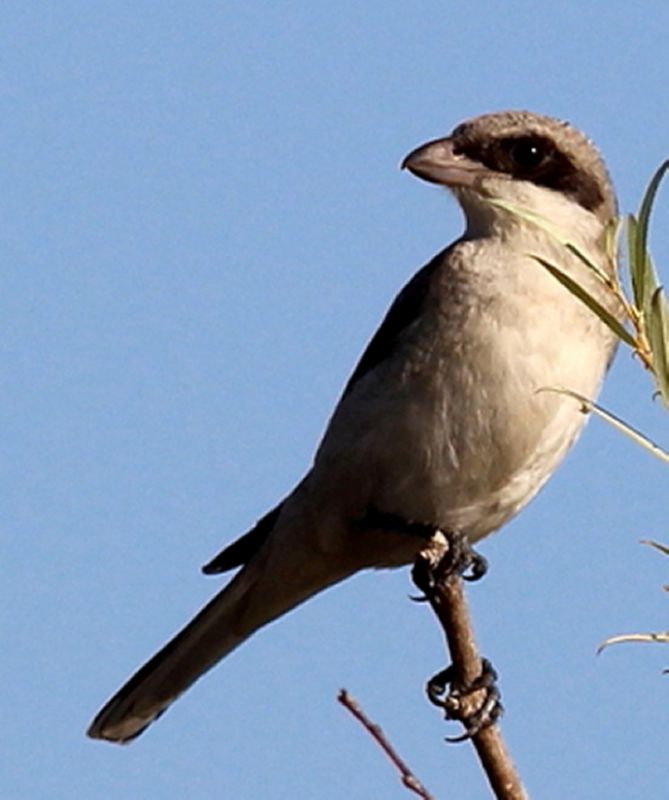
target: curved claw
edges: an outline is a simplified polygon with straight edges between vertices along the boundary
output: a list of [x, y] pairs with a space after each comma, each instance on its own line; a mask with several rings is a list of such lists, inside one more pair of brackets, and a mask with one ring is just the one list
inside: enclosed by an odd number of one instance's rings
[[431, 703], [436, 706], [446, 710], [446, 704], [448, 700], [448, 695], [447, 691], [449, 684], [453, 684], [454, 674], [454, 667], [451, 665], [430, 678], [426, 686], [426, 693]]
[[477, 581], [486, 574], [488, 568], [486, 559], [476, 552], [471, 546], [466, 535], [459, 531], [442, 532], [448, 542], [448, 549], [439, 562], [431, 570], [432, 583], [437, 584], [456, 574], [468, 581]]
[[[467, 686], [455, 679], [452, 665], [433, 676], [427, 683], [426, 690], [429, 701], [443, 710], [445, 718], [460, 721], [466, 729], [462, 735], [445, 738], [450, 743], [456, 743], [468, 740], [477, 735], [480, 731], [496, 722], [503, 712], [499, 692], [496, 686], [497, 673], [487, 659], [482, 659], [481, 674]], [[463, 700], [472, 694], [483, 690], [485, 691], [485, 697], [479, 708], [472, 712], [465, 712]]]
[[468, 740], [474, 737], [483, 729], [496, 723], [503, 713], [503, 707], [500, 702], [500, 696], [497, 689], [494, 685], [488, 688], [488, 692], [485, 701], [479, 710], [459, 721], [465, 726], [465, 732], [459, 736], [445, 737], [445, 741], [452, 743], [457, 743]]
[[471, 582], [479, 580], [484, 577], [488, 570], [488, 563], [486, 559], [477, 552], [472, 549], [469, 550], [470, 562], [466, 568], [470, 572], [462, 572], [461, 577], [465, 580]]

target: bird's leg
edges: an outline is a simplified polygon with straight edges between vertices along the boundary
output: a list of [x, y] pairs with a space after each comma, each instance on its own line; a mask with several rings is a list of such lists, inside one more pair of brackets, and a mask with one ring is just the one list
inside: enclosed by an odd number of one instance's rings
[[414, 581], [425, 593], [429, 598], [429, 593], [450, 577], [456, 576], [471, 582], [481, 579], [486, 573], [488, 568], [486, 559], [471, 547], [467, 535], [460, 531], [443, 531], [439, 528], [433, 527], [429, 538], [438, 541], [437, 537], [441, 537], [444, 544], [436, 558], [420, 558], [416, 560], [412, 575]]
[[[354, 522], [355, 527], [367, 530], [378, 530], [412, 536], [429, 541], [440, 535], [446, 540], [447, 547], [436, 564], [431, 562], [422, 579], [429, 583], [439, 582], [454, 574], [468, 581], [475, 581], [483, 577], [487, 570], [487, 561], [471, 547], [465, 534], [459, 531], [444, 532], [438, 525], [414, 520], [409, 520], [399, 515], [382, 511], [368, 506], [363, 516]], [[417, 583], [418, 576], [414, 574], [414, 579]]]
[[479, 657], [472, 633], [460, 579], [476, 580], [482, 577], [487, 567], [485, 560], [472, 549], [466, 536], [459, 532], [435, 531], [429, 545], [417, 556], [412, 573], [413, 579], [439, 618], [447, 637], [453, 663], [430, 679], [426, 688], [429, 700], [442, 709], [447, 720], [459, 720], [466, 730], [463, 735], [446, 739], [451, 742], [463, 741], [476, 736], [481, 730], [494, 724], [502, 712], [499, 693], [496, 686], [496, 674], [489, 661]]
[[[414, 564], [413, 579], [417, 586], [424, 584], [426, 596], [428, 589], [444, 581], [453, 574], [468, 581], [477, 581], [487, 573], [487, 560], [472, 548], [466, 535], [459, 531], [444, 531], [437, 525], [414, 520], [409, 520], [399, 515], [382, 511], [370, 506], [366, 510], [363, 516], [352, 523], [356, 528], [364, 530], [375, 530], [415, 537], [434, 544], [435, 548], [430, 558], [418, 558]], [[438, 557], [434, 558], [434, 553], [438, 553]]]
[[[379, 530], [419, 537], [428, 543], [414, 563], [412, 575], [414, 582], [423, 592], [423, 597], [414, 599], [430, 602], [437, 613], [444, 608], [445, 589], [452, 588], [462, 579], [472, 581], [482, 578], [487, 570], [487, 561], [472, 548], [466, 535], [459, 531], [443, 531], [436, 525], [404, 519], [400, 516], [369, 508], [363, 517], [355, 523], [358, 528]], [[471, 738], [484, 728], [494, 724], [502, 712], [496, 682], [496, 674], [489, 661], [475, 655], [464, 663], [454, 655], [454, 663], [431, 678], [427, 684], [427, 694], [431, 702], [443, 709], [446, 718], [460, 721], [465, 728], [465, 733], [457, 737], [449, 737], [447, 741], [458, 742]], [[446, 623], [447, 635], [451, 644], [451, 637]], [[455, 610], [447, 607], [446, 612]]]

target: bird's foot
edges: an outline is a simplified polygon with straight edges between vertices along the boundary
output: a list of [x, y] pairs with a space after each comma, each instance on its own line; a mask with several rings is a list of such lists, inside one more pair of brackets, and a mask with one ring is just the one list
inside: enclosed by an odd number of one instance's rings
[[481, 675], [468, 685], [456, 679], [453, 666], [449, 666], [432, 677], [427, 683], [426, 692], [430, 701], [443, 710], [446, 719], [460, 721], [465, 728], [465, 732], [458, 736], [446, 737], [446, 741], [453, 743], [465, 741], [473, 737], [485, 728], [495, 724], [503, 712], [499, 691], [496, 684], [497, 674], [488, 659], [481, 659]]
[[[433, 596], [437, 587], [453, 575], [468, 581], [475, 581], [481, 579], [487, 572], [487, 560], [472, 548], [466, 535], [459, 531], [444, 531], [433, 529], [432, 539], [439, 544], [434, 548], [428, 548], [420, 553], [414, 564], [412, 575], [414, 581], [428, 598]], [[441, 537], [441, 545], [437, 537]]]

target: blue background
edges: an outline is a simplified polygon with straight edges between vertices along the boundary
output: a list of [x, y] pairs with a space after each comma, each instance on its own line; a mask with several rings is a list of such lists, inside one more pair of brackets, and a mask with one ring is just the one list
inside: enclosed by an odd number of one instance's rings
[[[634, 11], [628, 3], [356, 2], [8, 2], [0, 18], [2, 367], [0, 383], [1, 498], [3, 527], [1, 791], [3, 798], [401, 798], [409, 796], [382, 755], [334, 699], [344, 685], [383, 728], [426, 786], [438, 797], [481, 798], [488, 792], [470, 747], [442, 743], [450, 729], [422, 697], [423, 680], [445, 662], [441, 635], [426, 607], [407, 601], [413, 589], [406, 571], [358, 575], [265, 630], [202, 681], [140, 740], [125, 749], [87, 740], [83, 731], [100, 704], [222, 584], [199, 575], [199, 567], [282, 496], [304, 472], [342, 385], [395, 293], [411, 274], [462, 230], [459, 210], [446, 194], [397, 170], [407, 151], [477, 113], [518, 106], [568, 119], [588, 133], [606, 155], [624, 210], [633, 210], [652, 171], [669, 153], [668, 61], [669, 5], [655, 0]], [[499, 669], [506, 712], [502, 729], [531, 795], [538, 798], [665, 798], [667, 786], [669, 651], [659, 646], [620, 646], [595, 657], [596, 644], [615, 632], [667, 629], [667, 560], [637, 542], [646, 536], [666, 541], [667, 469], [599, 421], [595, 420], [541, 496], [500, 534], [483, 543], [491, 572], [469, 592], [481, 647]], [[640, 367], [622, 350], [602, 394], [604, 404], [667, 444], [666, 420]], [[667, 191], [659, 197], [652, 247], [667, 279]]]

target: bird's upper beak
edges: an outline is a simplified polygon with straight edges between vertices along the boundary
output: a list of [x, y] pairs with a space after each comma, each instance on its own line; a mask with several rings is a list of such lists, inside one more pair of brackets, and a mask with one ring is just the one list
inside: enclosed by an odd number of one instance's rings
[[472, 186], [475, 179], [484, 169], [481, 164], [455, 152], [453, 140], [447, 137], [429, 142], [417, 148], [407, 155], [401, 165], [401, 169], [407, 169], [418, 177], [427, 181], [449, 187], [467, 187]]

